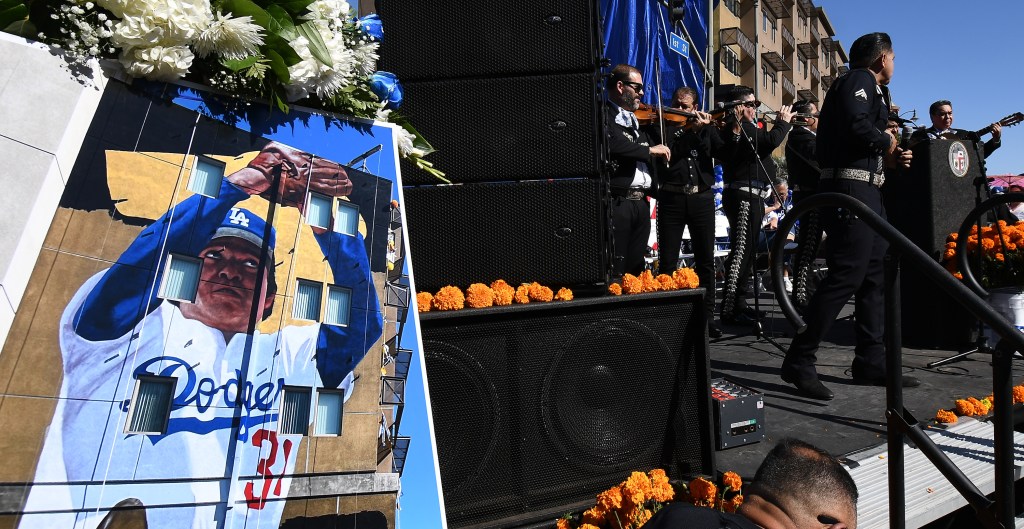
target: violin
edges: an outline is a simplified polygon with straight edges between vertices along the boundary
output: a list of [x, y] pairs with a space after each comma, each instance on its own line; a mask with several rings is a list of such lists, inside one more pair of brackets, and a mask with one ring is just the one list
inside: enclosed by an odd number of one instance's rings
[[[666, 124], [681, 127], [686, 127], [691, 126], [696, 123], [697, 114], [669, 107], [660, 107], [661, 118]], [[638, 109], [634, 112], [640, 125], [649, 125], [658, 121], [660, 109], [641, 103]]]

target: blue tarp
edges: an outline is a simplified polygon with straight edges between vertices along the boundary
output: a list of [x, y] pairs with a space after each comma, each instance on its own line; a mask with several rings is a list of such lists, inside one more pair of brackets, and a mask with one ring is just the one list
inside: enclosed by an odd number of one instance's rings
[[[708, 13], [710, 0], [686, 0], [686, 15], [684, 23], [690, 37], [690, 58], [686, 59], [668, 47], [670, 29], [667, 9], [657, 0], [601, 0], [605, 54], [612, 64], [626, 63], [637, 67], [643, 74], [645, 89], [644, 102], [651, 104], [656, 104], [655, 87], [655, 57], [659, 57], [661, 69], [661, 83], [663, 103], [669, 105], [672, 92], [683, 84], [697, 90], [699, 102], [703, 102], [705, 89], [704, 72], [701, 66], [707, 49], [709, 20]], [[675, 32], [685, 38], [681, 28]]]

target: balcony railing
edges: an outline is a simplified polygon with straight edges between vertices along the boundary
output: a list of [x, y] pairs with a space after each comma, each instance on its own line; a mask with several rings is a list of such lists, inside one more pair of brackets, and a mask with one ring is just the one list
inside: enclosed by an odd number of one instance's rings
[[810, 65], [811, 74], [814, 80], [820, 82], [821, 78], [821, 76], [820, 72], [816, 66], [812, 64], [813, 65]]
[[817, 19], [813, 18], [809, 20], [810, 32], [814, 42], [820, 42], [821, 38], [818, 29], [818, 24]]
[[782, 84], [784, 92], [791, 96], [796, 97], [796, 90], [795, 86], [791, 80], [787, 76], [782, 76]]
[[796, 49], [795, 38], [791, 31], [784, 25], [781, 27], [781, 31], [784, 42], [788, 44], [790, 50]]
[[752, 40], [738, 27], [731, 27], [729, 28], [724, 28], [720, 30], [720, 44], [725, 45], [736, 44], [745, 52], [748, 57], [756, 57], [755, 45]]

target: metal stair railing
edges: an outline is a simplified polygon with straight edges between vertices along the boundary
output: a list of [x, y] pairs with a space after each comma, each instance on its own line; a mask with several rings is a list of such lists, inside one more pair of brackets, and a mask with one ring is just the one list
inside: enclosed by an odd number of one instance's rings
[[[908, 437], [967, 501], [985, 527], [1007, 529], [1014, 527], [1014, 484], [1012, 383], [1011, 362], [1014, 351], [1024, 351], [1024, 334], [986, 303], [981, 296], [988, 295], [974, 278], [967, 264], [967, 251], [958, 251], [964, 283], [957, 279], [894, 227], [860, 201], [840, 193], [820, 193], [801, 201], [780, 222], [779, 231], [786, 234], [801, 216], [812, 210], [831, 207], [847, 209], [890, 243], [885, 265], [885, 337], [887, 374], [886, 401], [890, 528], [904, 529], [906, 516], [904, 443]], [[960, 303], [1001, 337], [993, 353], [994, 451], [995, 493], [992, 501], [961, 471], [924, 431], [920, 424], [903, 405], [902, 378], [902, 347], [899, 290], [900, 260], [906, 260], [933, 283]], [[966, 248], [967, 233], [984, 212], [999, 204], [1024, 200], [1024, 193], [1009, 193], [989, 198], [972, 210], [961, 226], [958, 237], [958, 248]], [[778, 301], [783, 312], [800, 332], [807, 327], [788, 296], [779, 296]], [[772, 265], [772, 279], [777, 290], [783, 288], [783, 261], [775, 258]], [[785, 238], [776, 238], [771, 249], [772, 255], [782, 255]]]

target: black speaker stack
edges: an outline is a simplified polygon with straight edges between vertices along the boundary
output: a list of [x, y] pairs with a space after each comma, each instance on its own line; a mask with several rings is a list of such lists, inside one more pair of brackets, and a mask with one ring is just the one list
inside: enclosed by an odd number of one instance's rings
[[548, 527], [565, 512], [580, 511], [594, 505], [596, 494], [624, 480], [631, 471], [664, 468], [672, 476], [714, 472], [713, 430], [709, 391], [709, 366], [701, 290], [692, 290], [616, 297], [607, 296], [560, 303], [538, 303], [472, 311], [420, 313], [420, 325], [447, 521], [450, 528], [508, 528], [546, 522]]
[[395, 73], [402, 82], [405, 97], [400, 110], [438, 150], [428, 158], [455, 185], [440, 187], [440, 180], [406, 162], [402, 169], [406, 216], [416, 284], [420, 290], [435, 291], [447, 284], [464, 287], [501, 278], [512, 284], [527, 281], [549, 282], [552, 287], [607, 283], [610, 268], [608, 194], [601, 178], [607, 158], [603, 111], [602, 48], [597, 0], [574, 0], [470, 3], [433, 1], [379, 0], [377, 10], [388, 32], [381, 46], [381, 69]]

